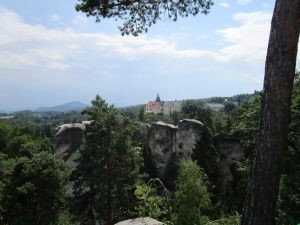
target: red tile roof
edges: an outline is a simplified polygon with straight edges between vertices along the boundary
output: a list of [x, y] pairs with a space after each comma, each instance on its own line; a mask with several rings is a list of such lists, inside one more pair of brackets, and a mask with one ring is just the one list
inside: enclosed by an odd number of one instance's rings
[[151, 101], [147, 103], [146, 106], [147, 107], [153, 107], [158, 106], [162, 107], [163, 105], [163, 103], [158, 101]]

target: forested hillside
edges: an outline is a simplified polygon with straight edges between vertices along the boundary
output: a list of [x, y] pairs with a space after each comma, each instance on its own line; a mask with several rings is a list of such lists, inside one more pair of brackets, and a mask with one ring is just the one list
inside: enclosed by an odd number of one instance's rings
[[[28, 112], [13, 113], [14, 119], [0, 122], [0, 224], [48, 225], [95, 224], [99, 223], [109, 225], [131, 218], [149, 216], [170, 225], [228, 225], [239, 224], [253, 152], [259, 122], [261, 98], [262, 93], [258, 92], [242, 98], [239, 105], [231, 104], [237, 97], [229, 98], [225, 104], [225, 111], [215, 112], [205, 107], [201, 101], [191, 100], [185, 101], [181, 112], [175, 112], [170, 116], [147, 114], [142, 107], [123, 109], [118, 109], [107, 104], [101, 97], [97, 96], [90, 106], [80, 114], [78, 112], [33, 114]], [[196, 146], [201, 154], [196, 156], [196, 160], [182, 160], [177, 166], [177, 172], [174, 190], [168, 190], [162, 181], [151, 175], [144, 161], [145, 131], [141, 124], [163, 121], [175, 125], [182, 119], [194, 119], [202, 122], [206, 130], [201, 142]], [[300, 156], [300, 83], [299, 76], [295, 77], [292, 103], [292, 114], [289, 127], [289, 144], [285, 151], [285, 159], [276, 214], [277, 223], [285, 225], [296, 224], [300, 221], [300, 168], [299, 164]], [[244, 150], [244, 157], [233, 164], [234, 179], [222, 188], [218, 188], [217, 174], [209, 174], [203, 166], [207, 151], [215, 151], [217, 139], [229, 139], [239, 143]], [[56, 126], [66, 123], [81, 122], [85, 120], [93, 121], [85, 129], [85, 144], [76, 157], [76, 168], [71, 168], [64, 162], [54, 156], [53, 139]], [[213, 158], [217, 165], [221, 161], [220, 155]]]

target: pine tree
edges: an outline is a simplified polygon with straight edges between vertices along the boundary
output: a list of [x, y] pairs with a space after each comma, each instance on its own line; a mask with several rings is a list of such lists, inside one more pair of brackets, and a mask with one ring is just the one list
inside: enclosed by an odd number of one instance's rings
[[75, 215], [80, 215], [79, 220], [81, 224], [94, 224], [98, 221], [105, 221], [107, 225], [111, 225], [118, 220], [124, 219], [129, 216], [134, 207], [134, 185], [139, 173], [140, 157], [139, 153], [133, 148], [131, 139], [132, 125], [129, 120], [121, 116], [113, 106], [109, 106], [105, 101], [96, 95], [96, 99], [92, 101], [92, 106], [88, 108], [84, 111], [92, 122], [86, 129], [86, 147], [80, 152], [79, 163], [73, 174], [74, 188]]

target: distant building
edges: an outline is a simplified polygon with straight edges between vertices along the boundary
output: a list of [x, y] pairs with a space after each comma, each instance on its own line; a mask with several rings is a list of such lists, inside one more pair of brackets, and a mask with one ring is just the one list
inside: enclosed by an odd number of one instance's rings
[[14, 116], [1, 116], [0, 119], [5, 120], [15, 119], [14, 118]]
[[149, 101], [145, 106], [145, 112], [148, 113], [159, 114], [170, 115], [174, 112], [181, 112], [182, 104], [182, 102], [180, 101], [174, 100], [176, 101], [161, 101], [159, 94], [158, 94], [155, 101]]
[[225, 106], [223, 104], [217, 103], [207, 103], [208, 108], [209, 108], [213, 111], [220, 111], [224, 110]]

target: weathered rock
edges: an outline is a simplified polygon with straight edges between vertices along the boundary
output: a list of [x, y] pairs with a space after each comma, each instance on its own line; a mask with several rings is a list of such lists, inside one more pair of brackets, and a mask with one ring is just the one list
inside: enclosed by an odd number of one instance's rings
[[153, 123], [148, 130], [148, 134], [145, 158], [146, 156], [146, 163], [152, 175], [162, 179], [165, 184], [168, 188], [173, 189], [174, 187], [174, 183], [177, 173], [177, 164], [179, 160], [187, 160], [192, 159], [193, 151], [197, 143], [201, 140], [204, 129], [204, 125], [200, 121], [188, 119], [180, 120], [177, 126], [160, 122]]
[[149, 217], [141, 217], [143, 218], [139, 218], [131, 219], [114, 224], [116, 225], [163, 225], [163, 223]]
[[219, 135], [214, 138], [214, 144], [221, 157], [218, 163], [218, 168], [217, 187], [221, 190], [231, 185], [235, 178], [236, 168], [236, 164], [241, 161], [244, 156], [244, 150], [238, 141], [237, 142], [234, 138], [227, 136], [223, 136]]
[[[206, 141], [209, 131], [200, 121], [189, 119], [180, 120], [177, 126], [161, 122], [154, 123], [150, 126], [146, 124], [140, 124], [144, 131], [145, 132], [138, 132], [134, 137], [139, 140], [134, 142], [138, 147], [135, 149], [140, 152], [143, 145], [139, 142], [146, 142], [145, 144], [144, 157], [147, 169], [151, 176], [160, 178], [164, 183], [168, 189], [174, 190], [174, 182], [177, 176], [177, 165], [180, 160], [187, 160], [191, 159], [196, 160], [205, 170], [210, 177], [215, 173], [216, 167], [216, 159], [215, 154], [217, 154], [214, 147], [210, 148], [208, 146], [211, 141]], [[80, 123], [66, 124], [59, 127], [54, 139], [55, 149], [55, 155], [67, 162], [68, 166], [75, 167], [76, 165], [74, 159], [78, 150], [82, 148], [84, 144], [84, 136], [85, 126], [91, 122], [88, 121]], [[230, 160], [220, 160], [220, 176], [226, 176], [226, 179], [231, 180], [230, 165]], [[230, 146], [228, 150], [219, 150], [224, 155], [229, 156]]]
[[77, 151], [83, 147], [85, 126], [87, 124], [89, 124], [89, 121], [83, 121], [82, 123], [78, 123], [66, 124], [62, 125], [57, 128], [57, 132], [54, 138], [54, 140], [55, 156], [65, 161], [70, 167], [74, 167], [76, 164], [74, 161], [75, 156]]

